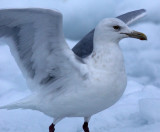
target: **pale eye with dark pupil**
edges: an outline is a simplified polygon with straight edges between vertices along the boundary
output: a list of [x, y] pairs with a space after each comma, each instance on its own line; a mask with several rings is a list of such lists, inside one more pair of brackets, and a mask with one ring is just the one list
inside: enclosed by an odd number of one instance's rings
[[116, 30], [120, 30], [120, 26], [116, 25], [118, 26], [114, 26], [112, 27]]

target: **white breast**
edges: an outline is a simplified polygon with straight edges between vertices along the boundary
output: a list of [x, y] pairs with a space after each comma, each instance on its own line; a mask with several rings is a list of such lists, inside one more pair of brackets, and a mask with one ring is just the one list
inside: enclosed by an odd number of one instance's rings
[[118, 45], [119, 44], [111, 44], [105, 49], [106, 48], [100, 49], [99, 53], [97, 50], [93, 52], [94, 53], [85, 60], [88, 65], [89, 69], [90, 86], [89, 89], [88, 94], [89, 98], [93, 100], [92, 101], [90, 100], [90, 107], [94, 106], [95, 107], [91, 109], [96, 111], [93, 112], [98, 112], [103, 110], [109, 107], [119, 100], [119, 99], [122, 95], [126, 87], [127, 82], [124, 64], [123, 57], [122, 53]]
[[[46, 114], [50, 115], [54, 117], [59, 116], [68, 117], [66, 116], [78, 117], [76, 116], [83, 117], [88, 117], [101, 111], [106, 109], [112, 105], [119, 100], [119, 99], [122, 95], [125, 89], [126, 85], [126, 76], [124, 68], [123, 57], [118, 45], [113, 45], [115, 46], [108, 47], [108, 51], [107, 49], [101, 50], [101, 52], [93, 52], [93, 54], [84, 60], [86, 63], [88, 67], [88, 74], [87, 79], [82, 81], [77, 84], [78, 83], [73, 83], [72, 86], [74, 90], [73, 91], [65, 92], [66, 93], [62, 95], [64, 96], [59, 96], [54, 99], [52, 103], [52, 106], [56, 106], [49, 110]], [[61, 111], [61, 109], [65, 109], [65, 111]]]

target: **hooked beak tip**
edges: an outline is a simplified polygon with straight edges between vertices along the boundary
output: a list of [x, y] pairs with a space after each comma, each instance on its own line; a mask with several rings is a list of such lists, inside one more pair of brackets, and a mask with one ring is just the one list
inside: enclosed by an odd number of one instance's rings
[[130, 33], [123, 33], [125, 34], [132, 38], [136, 38], [140, 40], [147, 40], [147, 36], [143, 33], [135, 31], [134, 31]]

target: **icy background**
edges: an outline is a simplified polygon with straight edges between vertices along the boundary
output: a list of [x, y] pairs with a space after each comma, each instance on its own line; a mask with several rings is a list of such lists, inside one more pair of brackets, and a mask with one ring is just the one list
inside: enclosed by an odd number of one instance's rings
[[[0, 8], [9, 8], [40, 7], [53, 9], [57, 9], [63, 13], [64, 17], [64, 28], [65, 34], [71, 47], [97, 24], [100, 19], [107, 17], [113, 17], [132, 10], [143, 8], [147, 9], [147, 16], [137, 24], [132, 26], [131, 28], [145, 33], [148, 37], [148, 41], [143, 42], [135, 39], [124, 39], [120, 44], [124, 54], [127, 73], [128, 75], [128, 84], [126, 90], [120, 101], [110, 108], [93, 116], [90, 122], [90, 128], [91, 132], [159, 132], [160, 128], [160, 55], [160, 0], [140, 0], [142, 1], [136, 0], [132, 1], [126, 0], [93, 0], [50, 0], [0, 0]], [[8, 103], [24, 97], [30, 93], [20, 71], [11, 55], [9, 50], [2, 39], [0, 42], [0, 105], [6, 104]], [[52, 119], [37, 111], [23, 110], [11, 110], [13, 111], [0, 110], [0, 132], [48, 132], [48, 127], [51, 123]], [[71, 118], [69, 119], [65, 119], [56, 126], [56, 132], [82, 132], [81, 126], [83, 123], [83, 118]]]

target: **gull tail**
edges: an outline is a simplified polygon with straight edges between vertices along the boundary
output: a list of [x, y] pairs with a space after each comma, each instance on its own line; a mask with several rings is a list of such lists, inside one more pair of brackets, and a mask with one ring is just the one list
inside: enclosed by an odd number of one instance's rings
[[31, 109], [36, 110], [35, 100], [34, 102], [33, 98], [34, 99], [33, 97], [35, 96], [30, 95], [32, 96], [25, 97], [27, 98], [22, 99], [10, 104], [2, 106], [0, 106], [0, 109], [6, 109], [9, 110], [22, 108], [20, 109]]

